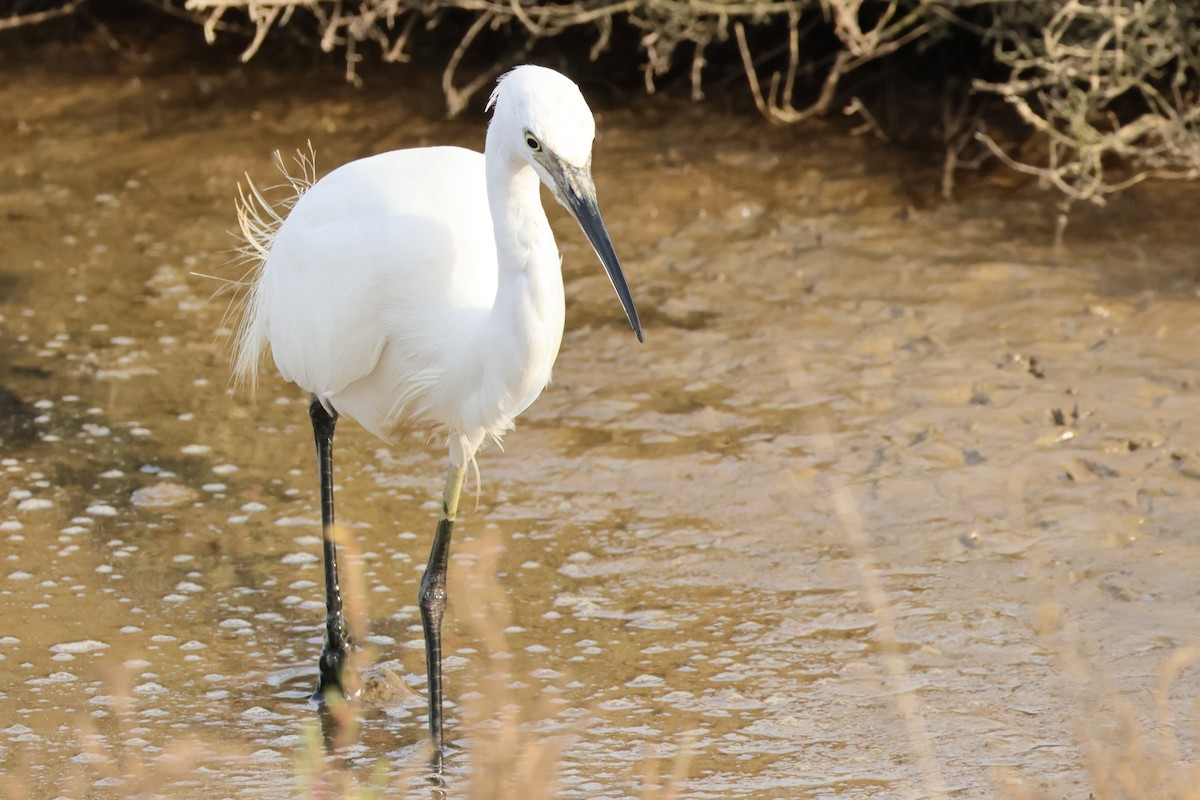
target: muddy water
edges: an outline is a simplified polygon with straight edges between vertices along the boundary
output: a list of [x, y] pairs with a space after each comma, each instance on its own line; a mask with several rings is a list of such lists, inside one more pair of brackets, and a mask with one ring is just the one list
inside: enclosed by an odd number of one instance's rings
[[[1150, 186], [1073, 221], [1066, 250], [1051, 249], [1052, 206], [1030, 186], [974, 185], [959, 206], [923, 202], [937, 175], [897, 151], [835, 132], [766, 129], [759, 121], [657, 99], [601, 111], [595, 160], [600, 196], [647, 327], [647, 344], [638, 347], [581, 235], [559, 210], [551, 212], [564, 251], [569, 323], [553, 383], [500, 450], [484, 452], [478, 506], [461, 524], [463, 545], [493, 529], [503, 544], [498, 577], [513, 605], [505, 644], [516, 684], [565, 703], [540, 729], [567, 732], [561, 797], [636, 797], [646, 754], [669, 756], [688, 738], [696, 754], [685, 798], [913, 797], [943, 781], [958, 797], [1002, 796], [1008, 784], [1080, 798], [1094, 788], [1079, 730], [1114, 749], [1124, 708], [1153, 742], [1168, 726], [1152, 694], [1168, 657], [1196, 639], [1200, 501], [1200, 398], [1194, 386], [1197, 340], [1195, 188]], [[321, 170], [375, 150], [437, 142], [481, 143], [483, 117], [444, 122], [436, 83], [414, 69], [356, 92], [317, 72], [235, 63], [182, 36], [114, 54], [103, 41], [0, 53], [0, 215], [0, 406], [0, 768], [35, 797], [57, 797], [68, 773], [83, 771], [94, 797], [122, 797], [123, 778], [189, 736], [232, 745], [242, 756], [209, 764], [168, 788], [169, 797], [280, 797], [292, 793], [321, 632], [319, 537], [305, 396], [272, 377], [253, 400], [227, 389], [225, 301], [199, 273], [238, 276], [229, 259], [234, 187], [244, 171], [270, 183], [270, 151], [313, 143]], [[416, 595], [442, 474], [443, 450], [416, 437], [389, 450], [346, 421], [338, 435], [338, 508], [363, 548], [372, 645], [419, 690], [424, 686]], [[425, 734], [420, 703], [371, 714], [353, 764], [408, 764]], [[448, 622], [450, 699], [473, 696], [472, 666], [489, 656], [466, 621], [468, 551], [458, 550]], [[1185, 669], [1168, 694], [1175, 729], [1189, 741], [1200, 677]], [[77, 732], [91, 725], [117, 765], [112, 774], [86, 768]], [[918, 703], [906, 712], [882, 654], [898, 651]], [[881, 636], [869, 588], [874, 574], [889, 597], [896, 635]]]

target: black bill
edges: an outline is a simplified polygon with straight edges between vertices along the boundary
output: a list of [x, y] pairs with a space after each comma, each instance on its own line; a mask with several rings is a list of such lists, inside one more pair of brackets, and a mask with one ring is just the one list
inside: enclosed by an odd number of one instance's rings
[[599, 211], [593, 181], [588, 170], [565, 167], [562, 171], [562, 195], [559, 199], [575, 218], [589, 240], [601, 262], [620, 301], [639, 342], [645, 341], [637, 311], [610, 237]]

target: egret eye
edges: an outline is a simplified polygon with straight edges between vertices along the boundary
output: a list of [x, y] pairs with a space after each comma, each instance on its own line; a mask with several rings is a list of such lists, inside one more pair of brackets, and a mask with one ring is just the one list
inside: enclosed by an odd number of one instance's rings
[[538, 139], [532, 134], [528, 132], [525, 132], [525, 142], [530, 149], [535, 152], [540, 152], [542, 149], [542, 145]]

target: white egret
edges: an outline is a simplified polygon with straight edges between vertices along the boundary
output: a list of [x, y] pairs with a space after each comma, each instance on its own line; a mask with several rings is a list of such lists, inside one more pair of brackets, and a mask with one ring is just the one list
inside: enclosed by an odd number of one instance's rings
[[483, 154], [456, 147], [415, 148], [385, 153], [345, 164], [299, 194], [285, 219], [272, 221], [245, 199], [239, 210], [248, 247], [259, 255], [235, 347], [235, 374], [253, 384], [264, 349], [269, 346], [280, 375], [308, 391], [319, 466], [327, 615], [315, 700], [341, 687], [341, 672], [350, 643], [338, 585], [333, 523], [332, 439], [339, 414], [347, 414], [385, 441], [406, 427], [435, 425], [449, 433], [449, 462], [441, 513], [419, 595], [427, 657], [430, 732], [439, 764], [443, 745], [441, 638], [449, 548], [466, 466], [486, 439], [498, 440], [547, 385], [563, 333], [564, 303], [561, 258], [538, 194], [543, 183], [580, 224], [604, 267], [639, 341], [643, 337], [636, 309], [597, 204], [590, 164], [595, 121], [576, 84], [555, 71], [523, 65], [502, 76], [487, 106], [493, 110]]

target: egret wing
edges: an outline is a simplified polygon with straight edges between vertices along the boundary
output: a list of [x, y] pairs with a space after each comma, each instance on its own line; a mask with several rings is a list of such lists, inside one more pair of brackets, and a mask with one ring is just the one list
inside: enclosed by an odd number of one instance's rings
[[347, 164], [322, 179], [299, 199], [277, 234], [263, 274], [263, 310], [274, 359], [283, 377], [324, 398], [372, 374], [389, 343], [404, 342], [414, 374], [441, 359], [452, 343], [443, 339], [444, 320], [467, 309], [490, 307], [495, 295], [496, 258], [486, 194], [483, 156], [461, 148], [427, 148], [386, 153]]

